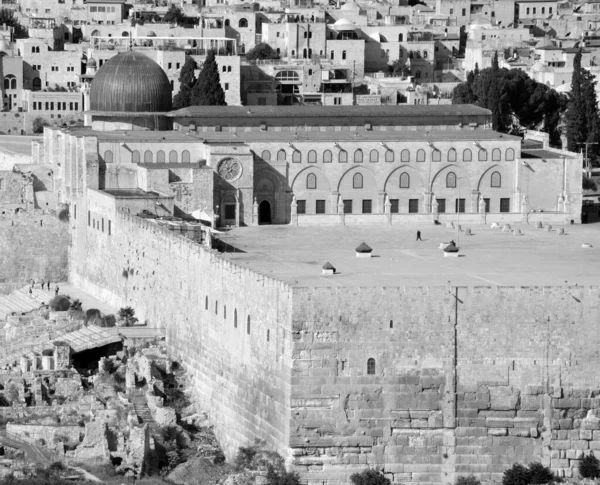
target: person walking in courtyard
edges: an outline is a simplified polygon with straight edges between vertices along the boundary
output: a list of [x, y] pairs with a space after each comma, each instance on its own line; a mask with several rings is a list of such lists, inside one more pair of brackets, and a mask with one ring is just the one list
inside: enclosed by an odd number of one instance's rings
[[32, 291], [33, 287], [30, 287], [29, 290], [29, 294], [30, 298], [33, 298]]
[[55, 289], [55, 296], [58, 296], [59, 290], [58, 284]]
[[420, 230], [418, 230], [416, 236], [416, 241], [422, 241], [421, 237], [421, 233]]
[[48, 281], [47, 284], [47, 290], [50, 291], [50, 281]]
[[44, 279], [43, 278], [41, 281], [41, 288], [43, 291], [45, 283]]

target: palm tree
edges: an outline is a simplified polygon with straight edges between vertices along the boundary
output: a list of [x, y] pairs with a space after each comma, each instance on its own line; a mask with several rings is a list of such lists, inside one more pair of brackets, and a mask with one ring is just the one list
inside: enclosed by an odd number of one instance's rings
[[123, 307], [119, 309], [118, 314], [119, 318], [124, 322], [124, 326], [132, 326], [139, 320], [135, 316], [135, 310], [131, 307]]

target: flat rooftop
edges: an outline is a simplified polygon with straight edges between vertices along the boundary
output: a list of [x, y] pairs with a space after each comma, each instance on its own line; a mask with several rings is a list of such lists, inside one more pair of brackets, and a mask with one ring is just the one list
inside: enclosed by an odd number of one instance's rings
[[[525, 224], [510, 225], [520, 229], [523, 235], [518, 236], [482, 225], [463, 225], [471, 229], [473, 236], [460, 235], [460, 258], [446, 258], [438, 247], [440, 242], [457, 241], [455, 230], [441, 226], [400, 223], [394, 226], [383, 225], [296, 227], [282, 225], [236, 228], [220, 236], [221, 240], [243, 252], [221, 253], [227, 259], [297, 287], [394, 286], [444, 286], [448, 284], [459, 286], [550, 286], [571, 285], [600, 286], [600, 224], [559, 226], [553, 228], [564, 227], [566, 235], [559, 236], [557, 230], [550, 232]], [[363, 241], [373, 249], [372, 258], [357, 258], [354, 249]], [[334, 266], [339, 274], [323, 276], [321, 268], [328, 261]], [[417, 229], [421, 231], [423, 242], [415, 242]], [[591, 243], [593, 248], [583, 249], [581, 243]]]

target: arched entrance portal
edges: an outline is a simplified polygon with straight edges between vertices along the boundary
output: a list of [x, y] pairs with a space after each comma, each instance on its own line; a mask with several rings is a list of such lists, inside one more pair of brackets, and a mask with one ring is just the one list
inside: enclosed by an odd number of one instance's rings
[[268, 200], [264, 200], [260, 203], [259, 208], [259, 224], [271, 224], [271, 205]]

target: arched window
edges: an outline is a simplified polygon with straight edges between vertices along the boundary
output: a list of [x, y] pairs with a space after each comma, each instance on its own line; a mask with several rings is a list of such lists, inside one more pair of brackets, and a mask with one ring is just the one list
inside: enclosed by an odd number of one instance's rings
[[355, 151], [354, 156], [354, 162], [357, 163], [362, 163], [363, 161], [363, 154], [362, 150], [359, 149]]
[[295, 149], [292, 155], [292, 162], [295, 163], [301, 163], [302, 159], [302, 156], [300, 151], [296, 150]]
[[455, 149], [450, 149], [448, 152], [447, 156], [448, 162], [456, 162], [457, 158], [457, 154]]
[[230, 19], [225, 19], [224, 25], [227, 27], [230, 26]]
[[501, 174], [498, 172], [496, 171], [491, 174], [491, 187], [501, 188]]
[[37, 77], [33, 79], [32, 84], [32, 90], [37, 91], [35, 90], [40, 90], [42, 85], [41, 79], [38, 77]]
[[416, 161], [419, 162], [425, 162], [425, 151], [421, 149], [417, 151], [417, 156]]
[[441, 151], [436, 149], [435, 148], [432, 152], [432, 162], [441, 162]]
[[414, 53], [411, 49], [411, 51], [409, 51], [409, 57], [410, 59], [414, 58]]
[[345, 50], [343, 51], [342, 52], [342, 60], [346, 60], [346, 55], [347, 55]]
[[13, 77], [11, 80], [10, 88], [12, 89], [16, 89], [17, 87], [17, 82], [16, 78]]
[[206, 296], [205, 299], [205, 310], [208, 310], [208, 296]]
[[277, 154], [277, 161], [286, 161], [286, 152], [282, 149], [283, 150], [279, 150]]
[[246, 28], [248, 27], [248, 23], [247, 19], [243, 18], [241, 18], [238, 23], [238, 27], [241, 28]]
[[237, 328], [238, 324], [237, 313], [237, 309], [234, 309], [234, 328]]
[[428, 57], [428, 52], [429, 51], [425, 50], [423, 52], [423, 58], [427, 59]]
[[401, 151], [401, 162], [410, 162], [410, 154], [409, 150], [405, 150], [407, 149]]
[[379, 152], [376, 150], [371, 150], [370, 155], [370, 162], [378, 162], [379, 158]]
[[385, 154], [385, 161], [388, 162], [394, 162], [394, 152], [391, 150], [387, 150]]
[[389, 324], [389, 328], [393, 328], [393, 320], [390, 320]]
[[484, 149], [480, 149], [478, 153], [478, 160], [481, 161], [487, 161], [487, 151]]
[[248, 314], [247, 321], [247, 334], [250, 335], [251, 325], [251, 320], [249, 315]]
[[104, 161], [107, 163], [112, 163], [113, 161], [113, 153], [111, 150], [107, 150], [104, 154]]
[[331, 50], [330, 55], [330, 59], [333, 60], [334, 58], [334, 52], [335, 51]]
[[399, 187], [402, 188], [406, 188], [406, 189], [410, 188], [410, 177], [408, 173], [404, 172], [400, 175]]
[[506, 151], [505, 156], [506, 161], [514, 161], [515, 157], [515, 153], [513, 149], [512, 148], [508, 148]]
[[374, 375], [376, 371], [376, 362], [374, 358], [369, 358], [367, 362], [367, 374], [370, 375]]
[[178, 163], [178, 154], [175, 150], [171, 150], [169, 154], [169, 163]]
[[332, 153], [330, 150], [326, 150], [323, 154], [323, 162], [326, 163], [331, 163], [332, 161]]
[[501, 153], [500, 149], [497, 148], [492, 151], [492, 161], [501, 161]]
[[186, 150], [185, 149], [182, 153], [182, 163], [189, 163], [190, 161], [190, 152]]
[[136, 150], [135, 149], [132, 153], [132, 163], [140, 164], [140, 152]]
[[270, 161], [271, 159], [271, 155], [269, 151], [267, 150], [266, 150], [262, 152], [261, 158], [265, 161]]
[[165, 153], [163, 150], [159, 150], [157, 153], [157, 163], [164, 163], [165, 161]]
[[363, 178], [362, 174], [358, 173], [356, 173], [353, 177], [353, 188], [356, 189], [362, 189], [363, 187]]
[[338, 162], [341, 163], [347, 163], [348, 159], [348, 155], [346, 151], [341, 149], [338, 155]]
[[144, 163], [152, 163], [153, 161], [153, 153], [149, 150], [147, 150], [144, 154]]
[[316, 163], [317, 161], [317, 156], [316, 151], [312, 150], [308, 152], [308, 163]]
[[306, 188], [309, 189], [316, 189], [317, 187], [317, 179], [315, 174], [310, 172], [307, 176], [306, 183]]
[[4, 80], [4, 89], [10, 89], [10, 79], [7, 75]]
[[456, 188], [456, 176], [454, 172], [449, 172], [446, 177], [446, 187], [449, 188]]
[[398, 42], [403, 42], [403, 35], [401, 32], [398, 36]]
[[472, 153], [470, 149], [465, 149], [463, 152], [463, 162], [468, 162], [472, 161]]

